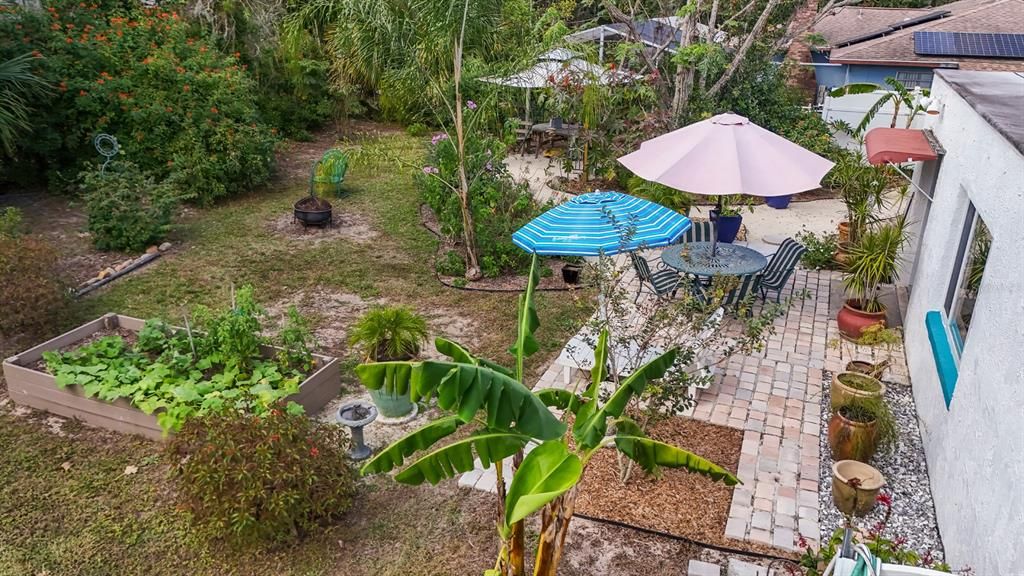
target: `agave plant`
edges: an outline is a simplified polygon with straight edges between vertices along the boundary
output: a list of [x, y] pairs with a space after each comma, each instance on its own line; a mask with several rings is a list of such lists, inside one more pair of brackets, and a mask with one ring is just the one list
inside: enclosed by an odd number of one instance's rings
[[[407, 484], [437, 483], [474, 469], [474, 454], [485, 468], [495, 466], [500, 514], [497, 527], [502, 543], [494, 568], [485, 573], [490, 576], [521, 576], [526, 574], [523, 521], [540, 511], [541, 525], [532, 573], [536, 576], [555, 576], [575, 507], [577, 487], [591, 458], [603, 447], [613, 447], [650, 473], [657, 474], [661, 467], [682, 468], [734, 486], [739, 480], [722, 467], [677, 447], [648, 438], [625, 411], [631, 399], [643, 393], [649, 383], [662, 377], [674, 362], [678, 349], [671, 349], [634, 371], [604, 402], [599, 398], [599, 389], [605, 378], [609, 333], [604, 329], [597, 340], [592, 380], [583, 392], [549, 389], [533, 392], [523, 384], [524, 360], [539, 349], [534, 334], [540, 323], [532, 299], [538, 278], [536, 255], [532, 262], [527, 289], [519, 298], [518, 336], [510, 351], [516, 359], [513, 370], [475, 356], [460, 344], [438, 337], [435, 348], [451, 360], [435, 361], [366, 363], [355, 369], [365, 386], [374, 390], [409, 391], [414, 400], [436, 398], [439, 408], [451, 413], [403, 437], [379, 453], [362, 468], [362, 474], [385, 473], [402, 467], [394, 479]], [[445, 444], [441, 442], [466, 425], [475, 427], [474, 433]], [[518, 464], [512, 471], [511, 481], [506, 487], [503, 460], [511, 455]], [[407, 466], [406, 459], [423, 452]], [[570, 414], [574, 418], [571, 428], [566, 421]], [[533, 449], [523, 457], [528, 445]]]

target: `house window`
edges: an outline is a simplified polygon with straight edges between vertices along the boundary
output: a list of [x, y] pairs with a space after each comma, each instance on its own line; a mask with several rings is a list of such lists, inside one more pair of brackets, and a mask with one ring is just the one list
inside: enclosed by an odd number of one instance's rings
[[909, 90], [918, 87], [924, 89], [930, 89], [933, 75], [930, 71], [905, 71], [896, 73], [896, 80]]
[[953, 270], [945, 299], [945, 310], [955, 352], [958, 356], [962, 353], [969, 331], [977, 298], [982, 282], [992, 238], [988, 229], [972, 203], [969, 206], [962, 230]]

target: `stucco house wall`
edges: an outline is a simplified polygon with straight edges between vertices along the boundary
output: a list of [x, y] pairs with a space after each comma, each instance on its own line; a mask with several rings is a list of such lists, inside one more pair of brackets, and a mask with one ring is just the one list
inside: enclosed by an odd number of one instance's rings
[[[905, 326], [906, 351], [928, 464], [932, 492], [947, 557], [952, 566], [970, 565], [978, 575], [1024, 575], [1024, 415], [1024, 157], [937, 74], [931, 92], [945, 106], [939, 116], [928, 116], [924, 122], [946, 149], [919, 250]], [[945, 403], [925, 324], [925, 313], [943, 308], [969, 200], [990, 230], [993, 241], [970, 328], [959, 363], [959, 375], [948, 410]]]

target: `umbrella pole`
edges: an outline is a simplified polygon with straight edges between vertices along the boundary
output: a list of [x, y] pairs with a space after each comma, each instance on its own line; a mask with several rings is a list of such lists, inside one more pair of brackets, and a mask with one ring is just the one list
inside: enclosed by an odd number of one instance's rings
[[721, 196], [717, 196], [716, 207], [716, 211], [711, 215], [712, 229], [712, 258], [716, 257], [717, 253], [718, 220], [721, 214], [722, 207]]

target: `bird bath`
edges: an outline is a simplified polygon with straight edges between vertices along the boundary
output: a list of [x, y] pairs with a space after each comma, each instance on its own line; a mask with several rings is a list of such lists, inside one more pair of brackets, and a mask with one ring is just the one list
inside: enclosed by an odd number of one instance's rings
[[364, 442], [363, 429], [377, 418], [378, 414], [377, 408], [371, 403], [363, 400], [355, 400], [343, 403], [338, 410], [338, 422], [350, 428], [352, 443], [349, 454], [353, 460], [362, 460], [371, 455], [372, 451]]

